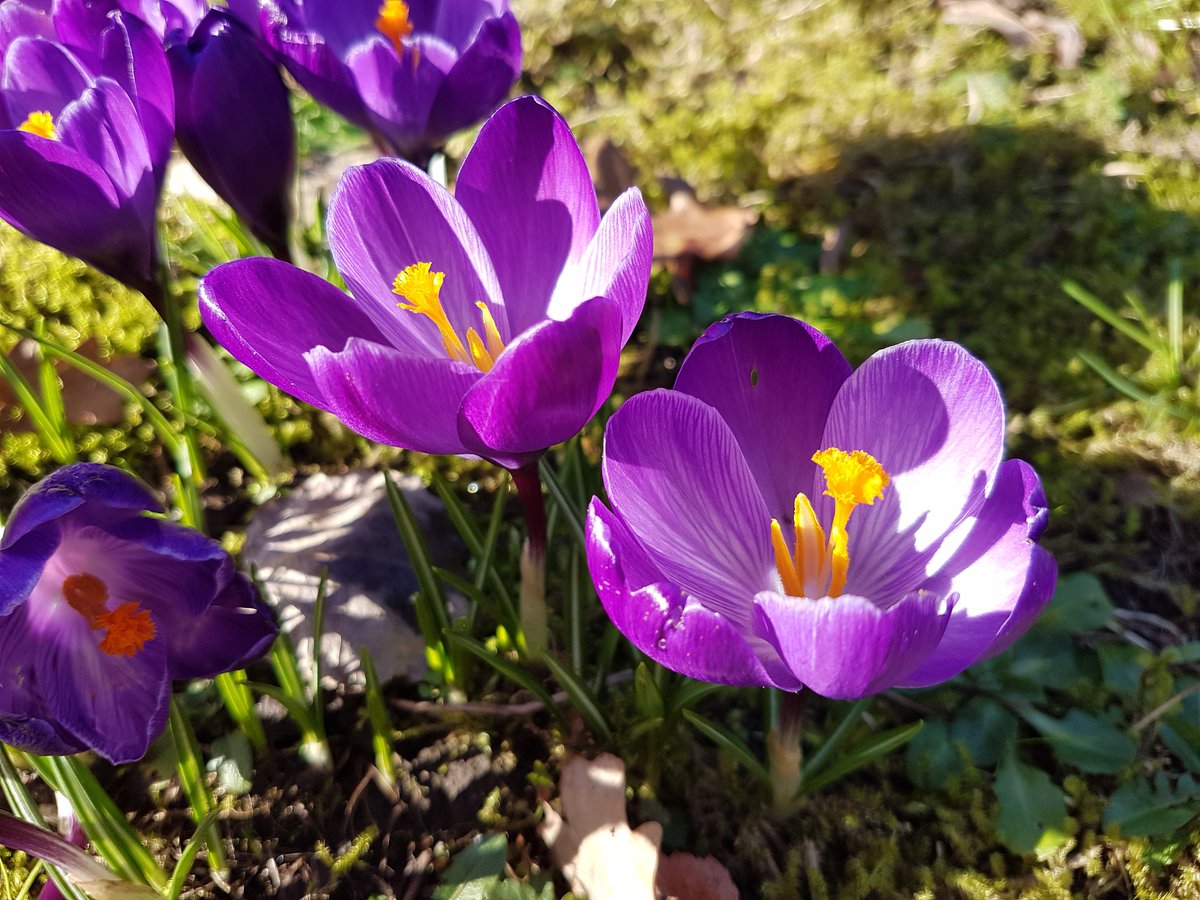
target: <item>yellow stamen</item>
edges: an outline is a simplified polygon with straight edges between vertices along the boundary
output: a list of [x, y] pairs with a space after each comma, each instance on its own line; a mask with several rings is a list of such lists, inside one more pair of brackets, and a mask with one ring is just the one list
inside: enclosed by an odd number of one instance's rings
[[97, 617], [103, 614], [109, 597], [107, 587], [101, 579], [89, 573], [68, 576], [63, 582], [62, 591], [67, 603], [87, 621], [90, 627], [94, 628]]
[[379, 8], [375, 26], [377, 30], [390, 40], [398, 53], [403, 51], [403, 39], [412, 33], [414, 27], [409, 18], [409, 6], [402, 0], [386, 0]]
[[777, 520], [772, 520], [772, 544], [784, 591], [789, 595], [803, 597], [839, 596], [844, 589], [849, 567], [849, 537], [847, 527], [851, 513], [858, 504], [873, 505], [891, 481], [885, 470], [871, 455], [863, 451], [846, 452], [836, 448], [827, 448], [811, 457], [824, 471], [827, 488], [824, 493], [835, 500], [835, 511], [827, 539], [808, 497], [801, 492], [795, 499], [793, 524], [795, 537], [794, 550], [789, 549]]
[[30, 113], [23, 123], [18, 126], [17, 130], [29, 133], [52, 140], [57, 139], [57, 130], [51, 114], [47, 111], [36, 111]]
[[489, 372], [504, 349], [504, 344], [492, 314], [485, 302], [476, 303], [482, 314], [483, 338], [473, 326], [467, 329], [465, 346], [450, 323], [440, 298], [440, 292], [446, 273], [431, 271], [431, 262], [418, 262], [406, 268], [396, 276], [393, 285], [393, 292], [408, 301], [397, 304], [401, 309], [427, 316], [437, 327], [447, 354], [453, 360], [470, 363], [483, 372]]
[[144, 645], [156, 636], [156, 627], [149, 612], [133, 602], [124, 602], [113, 611], [97, 616], [96, 627], [106, 629], [107, 633], [99, 645], [100, 650], [109, 655], [132, 656], [141, 651]]

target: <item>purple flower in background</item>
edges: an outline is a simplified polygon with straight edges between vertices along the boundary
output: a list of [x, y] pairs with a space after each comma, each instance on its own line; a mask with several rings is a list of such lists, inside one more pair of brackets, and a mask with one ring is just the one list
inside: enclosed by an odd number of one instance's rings
[[175, 88], [176, 136], [182, 150], [199, 173], [248, 225], [250, 229], [278, 258], [289, 259], [287, 232], [290, 216], [290, 192], [295, 163], [295, 138], [287, 91], [276, 65], [264, 55], [254, 34], [227, 11], [213, 9], [193, 28], [168, 32], [168, 57]]
[[826, 336], [788, 317], [742, 314], [715, 324], [696, 344], [681, 367], [675, 388], [632, 397], [607, 424], [603, 468], [611, 509], [594, 499], [588, 517], [588, 562], [601, 599], [615, 625], [646, 655], [684, 675], [719, 683], [801, 688], [839, 699], [859, 698], [891, 687], [932, 685], [1005, 648], [1026, 631], [1050, 598], [1058, 569], [1049, 553], [1035, 544], [1047, 522], [1046, 500], [1035, 472], [1022, 460], [1001, 461], [1006, 421], [998, 388], [985, 366], [955, 343], [911, 341], [876, 353], [854, 372]]
[[33, 238], [83, 260], [154, 299], [159, 295], [155, 274], [157, 247], [155, 216], [158, 194], [173, 139], [174, 100], [166, 58], [159, 39], [147, 24], [119, 10], [106, 13], [84, 0], [58, 0], [49, 14], [39, 4], [4, 0], [0, 17], [0, 217]]
[[330, 203], [327, 231], [333, 256], [353, 298], [314, 275], [272, 259], [246, 259], [219, 266], [200, 282], [203, 321], [222, 345], [262, 377], [300, 399], [331, 412], [356, 431], [378, 442], [429, 453], [478, 455], [514, 470], [530, 462], [549, 446], [573, 436], [607, 399], [614, 383], [621, 350], [637, 323], [645, 299], [653, 245], [648, 212], [636, 188], [621, 195], [602, 220], [586, 165], [565, 121], [542, 100], [525, 96], [506, 105], [488, 121], [460, 169], [454, 196], [416, 167], [390, 158], [347, 170]]
[[116, 468], [97, 464], [76, 464], [60, 469], [30, 490], [16, 507], [0, 538], [0, 741], [40, 754], [69, 754], [92, 748], [115, 764], [140, 759], [166, 723], [171, 680], [208, 677], [240, 667], [267, 650], [277, 630], [272, 616], [219, 544], [190, 529], [144, 513], [161, 509], [144, 485]]
[[[506, 0], [298, 0], [258, 0], [258, 23], [263, 37], [291, 73], [313, 97], [371, 133], [384, 148], [422, 165], [448, 136], [479, 121], [497, 108], [521, 73], [521, 32]], [[244, 18], [252, 18], [252, 0], [244, 0], [233, 7]]]

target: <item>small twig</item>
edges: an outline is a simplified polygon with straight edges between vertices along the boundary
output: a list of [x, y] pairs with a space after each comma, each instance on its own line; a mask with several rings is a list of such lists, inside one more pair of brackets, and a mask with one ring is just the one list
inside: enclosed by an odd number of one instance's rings
[[1133, 725], [1132, 729], [1135, 733], [1139, 733], [1144, 729], [1178, 705], [1189, 696], [1200, 691], [1200, 681], [1184, 689], [1161, 704]]

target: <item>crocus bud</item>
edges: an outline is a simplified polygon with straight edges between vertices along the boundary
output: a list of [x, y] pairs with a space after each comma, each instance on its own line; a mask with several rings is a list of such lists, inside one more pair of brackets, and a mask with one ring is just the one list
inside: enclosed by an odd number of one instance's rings
[[253, 34], [226, 10], [209, 10], [188, 39], [182, 32], [167, 35], [167, 50], [176, 96], [176, 139], [192, 165], [277, 257], [288, 259], [287, 229], [290, 216], [290, 188], [295, 166], [295, 139], [287, 91], [276, 66], [262, 52]]

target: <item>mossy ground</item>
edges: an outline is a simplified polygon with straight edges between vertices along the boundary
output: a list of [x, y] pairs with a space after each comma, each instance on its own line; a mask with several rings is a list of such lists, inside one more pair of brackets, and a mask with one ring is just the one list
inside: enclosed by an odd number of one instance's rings
[[[1047, 540], [1065, 572], [1097, 572], [1117, 607], [1159, 617], [1195, 641], [1200, 579], [1200, 461], [1196, 372], [1170, 387], [1170, 400], [1194, 415], [1173, 417], [1122, 397], [1078, 356], [1086, 350], [1158, 394], [1161, 363], [1069, 298], [1061, 284], [1071, 279], [1121, 311], [1132, 289], [1158, 309], [1175, 262], [1183, 276], [1188, 346], [1200, 335], [1200, 201], [1197, 78], [1200, 32], [1159, 25], [1196, 11], [1154, 0], [1073, 0], [1002, 4], [1017, 14], [1042, 13], [1074, 22], [1086, 44], [1076, 67], [1063, 67], [1050, 40], [1019, 50], [987, 28], [947, 24], [938, 4], [908, 0], [652, 0], [597, 4], [588, 0], [527, 0], [515, 4], [525, 30], [526, 89], [541, 93], [567, 116], [580, 136], [608, 136], [636, 164], [647, 196], [661, 202], [660, 177], [683, 177], [704, 200], [744, 204], [760, 213], [760, 227], [737, 261], [699, 266], [690, 305], [682, 306], [660, 272], [651, 301], [659, 346], [643, 346], [650, 383], [670, 383], [670, 366], [712, 318], [743, 307], [800, 314], [830, 331], [856, 360], [905, 335], [927, 334], [963, 342], [992, 367], [1009, 403], [1011, 453], [1031, 460], [1043, 475], [1053, 514]], [[1070, 831], [1040, 855], [1014, 854], [997, 838], [993, 774], [968, 762], [938, 789], [918, 788], [899, 753], [814, 796], [786, 822], [770, 819], [747, 777], [693, 731], [670, 736], [673, 757], [653, 760], [622, 746], [647, 817], [669, 818], [668, 839], [726, 862], [749, 897], [1200, 897], [1199, 836], [1186, 830], [1131, 840], [1102, 825], [1103, 809], [1118, 783], [1179, 766], [1152, 734], [1142, 736], [1136, 761], [1118, 776], [1082, 776], [1034, 742], [1030, 752], [1066, 793]], [[148, 305], [85, 267], [7, 232], [0, 236], [0, 303], [6, 321], [27, 327], [44, 318], [48, 333], [71, 347], [94, 335], [105, 353], [152, 353], [156, 324]], [[430, 468], [434, 462], [373, 447], [270, 388], [259, 405], [301, 468], [384, 462]], [[82, 457], [113, 462], [160, 481], [168, 468], [148, 429], [132, 410], [126, 427], [75, 430]], [[1129, 723], [1153, 711], [1173, 690], [1149, 665], [1126, 695], [1071, 684], [1049, 698], [1059, 709], [1121, 707]], [[54, 464], [34, 435], [0, 424], [0, 509]], [[199, 237], [195, 209], [172, 207], [171, 235], [186, 242], [175, 269], [193, 278], [219, 257]], [[757, 696], [744, 691], [707, 710], [761, 743]], [[324, 151], [354, 137], [305, 104], [302, 145]], [[964, 695], [953, 688], [919, 698], [928, 722], [948, 718]], [[887, 698], [875, 711], [881, 725], [910, 722], [917, 714]], [[488, 821], [525, 820], [530, 798], [519, 793]], [[1097, 634], [1065, 639], [1088, 670]], [[233, 527], [250, 507], [242, 500], [214, 521]], [[452, 473], [498, 484], [483, 466]], [[215, 443], [208, 450], [231, 471], [237, 464]], [[451, 157], [470, 144], [464, 135], [451, 141]], [[831, 727], [817, 714], [814, 741]], [[552, 760], [521, 761], [526, 771]]]

